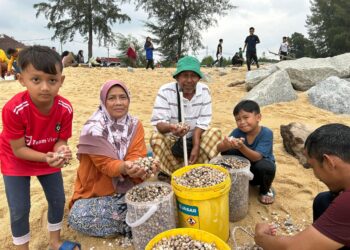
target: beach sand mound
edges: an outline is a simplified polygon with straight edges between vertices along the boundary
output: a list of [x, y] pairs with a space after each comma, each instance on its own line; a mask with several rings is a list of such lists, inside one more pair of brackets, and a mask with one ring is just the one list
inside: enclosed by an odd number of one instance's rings
[[[349, 116], [336, 115], [332, 113], [315, 107], [310, 104], [305, 93], [300, 92], [296, 101], [275, 104], [262, 107], [262, 120], [261, 125], [271, 128], [274, 133], [274, 152], [277, 162], [277, 174], [273, 185], [277, 194], [275, 204], [268, 206], [261, 205], [257, 198], [257, 189], [250, 187], [249, 212], [245, 218], [237, 223], [231, 223], [231, 227], [237, 226], [254, 227], [256, 223], [267, 219], [271, 221], [271, 215], [276, 213], [281, 217], [290, 215], [295, 224], [299, 223], [309, 225], [312, 221], [312, 200], [318, 192], [328, 189], [313, 176], [312, 170], [304, 169], [295, 158], [285, 152], [279, 130], [281, 124], [285, 125], [295, 121], [317, 127], [324, 124], [338, 122], [350, 125], [350, 120]], [[75, 153], [81, 128], [85, 122], [96, 109], [99, 103], [99, 88], [107, 79], [118, 79], [124, 81], [130, 89], [132, 95], [130, 112], [141, 120], [145, 128], [147, 145], [153, 128], [150, 124], [150, 120], [153, 104], [158, 88], [163, 84], [173, 80], [171, 75], [175, 69], [168, 69], [158, 68], [154, 70], [137, 69], [133, 72], [128, 72], [126, 68], [67, 68], [64, 72], [66, 79], [60, 91], [61, 95], [70, 100], [74, 108], [73, 135], [69, 142], [70, 146]], [[212, 126], [220, 128], [226, 136], [236, 126], [231, 112], [234, 106], [246, 93], [244, 86], [227, 87], [228, 83], [245, 77], [245, 69], [241, 68], [237, 70], [226, 69], [227, 75], [221, 76], [214, 68], [206, 68], [202, 70], [211, 76], [211, 81], [209, 85], [212, 95], [213, 115]], [[31, 180], [31, 209], [30, 218], [31, 234], [30, 249], [48, 249], [47, 216], [47, 203], [40, 184], [35, 177]], [[74, 231], [67, 227], [67, 217], [68, 211], [66, 207], [62, 238], [77, 241], [82, 244], [83, 249], [107, 249], [116, 245], [115, 239], [104, 239], [85, 236]], [[0, 240], [2, 249], [13, 249], [9, 218], [9, 212], [2, 177], [0, 183], [0, 219], [1, 231]], [[71, 196], [78, 166], [78, 162], [75, 158], [69, 166], [63, 169], [64, 183], [67, 205]], [[1, 81], [0, 86], [0, 108], [15, 94], [24, 89], [17, 81]], [[237, 236], [241, 242], [246, 240], [240, 232]], [[228, 243], [233, 246], [232, 238]]]

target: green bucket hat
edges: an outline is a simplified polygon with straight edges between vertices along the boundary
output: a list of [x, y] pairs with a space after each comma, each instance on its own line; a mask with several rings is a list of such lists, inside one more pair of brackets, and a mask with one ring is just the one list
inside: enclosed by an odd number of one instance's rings
[[200, 70], [200, 62], [194, 57], [190, 56], [186, 56], [182, 58], [177, 62], [177, 67], [176, 71], [173, 75], [173, 79], [174, 78], [180, 73], [184, 71], [192, 71], [199, 75], [202, 79], [204, 76], [202, 72]]

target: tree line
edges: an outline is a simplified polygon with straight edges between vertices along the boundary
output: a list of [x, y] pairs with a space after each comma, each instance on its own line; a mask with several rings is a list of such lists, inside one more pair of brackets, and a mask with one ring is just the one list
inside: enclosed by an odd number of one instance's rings
[[[229, 11], [237, 7], [232, 4], [230, 0], [133, 0], [136, 10], [144, 10], [148, 15], [148, 20], [144, 22], [146, 30], [152, 34], [153, 41], [159, 45], [159, 51], [165, 61], [172, 62], [191, 51], [195, 52], [203, 48], [201, 33], [217, 23], [218, 17], [227, 15]], [[80, 34], [88, 44], [88, 58], [92, 57], [93, 53], [92, 49], [94, 37], [102, 45], [110, 47], [114, 46], [123, 50], [127, 42], [135, 40], [132, 36], [126, 37], [112, 31], [112, 25], [116, 23], [123, 23], [132, 19], [122, 11], [120, 6], [132, 2], [128, 0], [49, 0], [45, 2], [41, 2], [33, 5], [36, 10], [36, 16], [43, 14], [48, 21], [46, 28], [55, 30], [52, 39], [56, 39], [61, 42], [72, 41], [76, 33]], [[297, 58], [304, 57], [322, 57], [338, 55], [350, 51], [350, 17], [348, 13], [350, 9], [350, 0], [311, 0], [311, 15], [307, 16], [306, 25], [308, 31], [309, 39], [300, 33], [295, 32], [288, 38], [291, 45], [291, 51]], [[139, 50], [143, 49], [142, 44], [136, 43]]]

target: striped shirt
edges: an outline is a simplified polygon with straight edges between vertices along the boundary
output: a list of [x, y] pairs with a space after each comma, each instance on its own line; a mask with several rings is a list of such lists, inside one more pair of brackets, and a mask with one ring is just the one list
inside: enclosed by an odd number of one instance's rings
[[[202, 83], [198, 82], [196, 86], [196, 92], [192, 99], [190, 100], [183, 98], [184, 108], [184, 118], [186, 124], [190, 125], [190, 130], [186, 137], [191, 137], [193, 132], [196, 127], [206, 130], [208, 129], [212, 116], [212, 112], [211, 99], [210, 92], [208, 86]], [[155, 102], [152, 114], [151, 123], [154, 126], [161, 122], [165, 122], [175, 124], [179, 122], [178, 115], [178, 104], [177, 97], [176, 82], [172, 82], [164, 85], [159, 89]]]

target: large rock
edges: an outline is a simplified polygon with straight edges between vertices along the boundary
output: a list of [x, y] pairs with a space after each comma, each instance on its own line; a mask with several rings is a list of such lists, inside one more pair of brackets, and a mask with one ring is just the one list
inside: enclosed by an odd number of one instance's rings
[[281, 70], [274, 73], [268, 77], [260, 83], [247, 94], [243, 99], [248, 99], [256, 101], [260, 106], [262, 106], [280, 102], [286, 102], [291, 101], [297, 99], [297, 95], [291, 84], [289, 77], [286, 71]]
[[252, 71], [248, 71], [246, 74], [246, 84], [245, 86], [248, 91], [255, 87], [257, 85], [263, 80], [278, 70], [277, 66], [275, 65], [271, 65], [264, 69], [261, 69]]
[[314, 128], [310, 126], [295, 122], [293, 122], [287, 125], [281, 125], [280, 128], [280, 133], [282, 137], [285, 150], [299, 160], [300, 164], [301, 164], [305, 167], [308, 167], [306, 158], [303, 153], [304, 149], [304, 144], [306, 139], [313, 130], [314, 132]]
[[307, 92], [310, 101], [313, 105], [323, 109], [325, 109], [338, 114], [350, 114], [350, 82], [339, 78], [335, 76], [332, 76], [323, 81], [318, 83]]
[[333, 57], [313, 59], [311, 58], [303, 58], [295, 60], [289, 60], [280, 62], [276, 64], [277, 68], [286, 70], [291, 80], [293, 87], [297, 90], [305, 91], [309, 89], [314, 86], [316, 82], [321, 81], [331, 76], [337, 76], [341, 78], [345, 78], [350, 76], [350, 53], [346, 53], [338, 56]]

